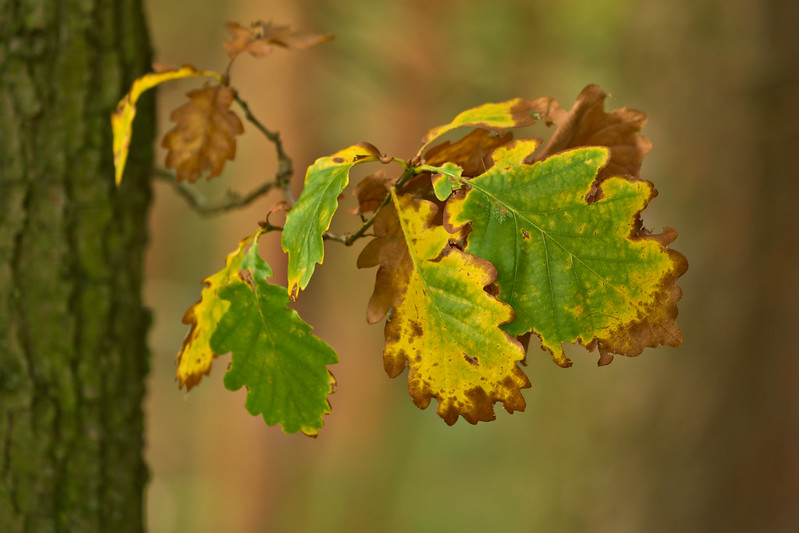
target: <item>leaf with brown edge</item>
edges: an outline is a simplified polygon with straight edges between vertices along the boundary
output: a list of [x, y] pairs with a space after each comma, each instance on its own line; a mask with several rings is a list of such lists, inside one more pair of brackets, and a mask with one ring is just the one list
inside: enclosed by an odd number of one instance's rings
[[231, 88], [225, 85], [214, 85], [191, 91], [187, 95], [190, 101], [172, 112], [169, 117], [177, 125], [165, 134], [161, 143], [163, 147], [169, 149], [164, 166], [175, 169], [178, 181], [195, 182], [204, 172], [209, 171], [208, 179], [220, 175], [227, 160], [234, 159], [236, 152], [236, 136], [243, 133], [243, 125], [238, 116], [229, 109], [234, 99], [234, 94]]
[[653, 240], [665, 248], [675, 267], [671, 275], [664, 278], [650, 305], [641, 310], [637, 319], [623, 327], [619, 327], [605, 335], [596, 338], [586, 346], [591, 351], [598, 348], [600, 355], [598, 366], [608, 365], [613, 359], [613, 354], [617, 354], [632, 357], [640, 355], [644, 348], [665, 345], [676, 347], [681, 346], [683, 339], [682, 333], [676, 322], [678, 311], [677, 305], [682, 295], [682, 290], [677, 284], [677, 279], [687, 271], [688, 265], [686, 258], [678, 252], [667, 247], [677, 238], [677, 232], [675, 228], [667, 226], [662, 234], [650, 234], [643, 230], [639, 230], [638, 236], [632, 236], [631, 240], [642, 239]]
[[462, 127], [472, 127], [485, 129], [501, 133], [508, 129], [532, 125], [546, 114], [552, 101], [548, 96], [532, 100], [518, 98], [498, 103], [487, 103], [464, 111], [457, 115], [450, 123], [431, 129], [422, 139], [423, 145], [417, 154], [419, 156], [426, 150], [430, 143], [449, 131]]
[[257, 21], [248, 28], [243, 27], [237, 22], [230, 21], [225, 26], [232, 35], [232, 39], [223, 43], [231, 61], [245, 51], [254, 57], [262, 57], [268, 54], [275, 45], [284, 48], [302, 50], [333, 39], [333, 34], [318, 34], [307, 32], [291, 30], [288, 25], [274, 25], [270, 22]]
[[448, 233], [444, 227], [429, 225], [437, 209], [434, 203], [398, 195], [392, 189], [392, 200], [401, 234], [398, 241], [405, 244], [408, 261], [398, 261], [396, 282], [402, 290], [395, 291], [393, 310], [385, 326], [384, 368], [391, 377], [397, 377], [407, 365], [409, 391], [415, 404], [424, 410], [435, 397], [438, 402], [438, 414], [450, 426], [461, 416], [472, 424], [495, 419], [494, 404], [500, 402], [508, 412], [525, 409], [525, 402], [520, 390], [531, 385], [519, 366], [525, 356], [520, 344], [499, 327], [513, 319], [513, 309], [489, 294], [484, 289], [496, 279], [496, 271], [490, 263], [451, 246], [449, 241], [460, 237]]
[[556, 129], [549, 141], [535, 157], [535, 161], [541, 161], [558, 152], [571, 148], [586, 146], [604, 146], [610, 148], [611, 153], [610, 160], [598, 175], [598, 181], [611, 176], [623, 176], [638, 177], [643, 158], [652, 148], [652, 143], [640, 133], [647, 120], [646, 114], [640, 111], [626, 108], [617, 109], [609, 113], [604, 112], [604, 102], [608, 94], [597, 85], [589, 85], [583, 89], [571, 109], [567, 112], [554, 101], [550, 107], [546, 120], [547, 125], [555, 125]]
[[606, 147], [582, 147], [558, 153], [541, 162], [527, 163], [537, 144], [535, 140], [520, 140], [493, 152], [494, 166], [485, 173], [468, 181], [468, 190], [463, 187], [447, 205], [448, 223], [457, 228], [468, 222], [470, 229], [466, 251], [490, 261], [498, 270], [499, 297], [513, 307], [517, 318], [502, 328], [516, 336], [532, 330], [560, 366], [571, 366], [561, 346], [566, 342], [601, 348], [601, 364], [608, 363], [610, 352], [636, 356], [647, 345], [678, 344], [681, 338], [674, 322], [679, 293], [675, 280], [686, 271], [685, 257], [667, 247], [677, 234], [671, 230], [661, 236], [650, 235], [642, 229], [640, 213], [656, 194], [651, 182], [627, 177], [608, 177], [600, 183], [601, 197], [593, 202], [586, 199], [610, 154]]

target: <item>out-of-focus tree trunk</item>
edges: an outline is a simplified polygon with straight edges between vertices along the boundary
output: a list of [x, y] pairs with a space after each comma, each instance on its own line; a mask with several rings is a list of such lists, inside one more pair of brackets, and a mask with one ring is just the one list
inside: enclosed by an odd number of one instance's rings
[[152, 100], [145, 98], [139, 110], [125, 181], [119, 190], [114, 186], [109, 115], [131, 81], [147, 69], [150, 62], [149, 40], [140, 0], [91, 0], [76, 3], [51, 0], [0, 0], [0, 289], [0, 531], [140, 531], [143, 527], [143, 489], [148, 474], [142, 456], [144, 426], [141, 406], [148, 363], [145, 339], [149, 317], [140, 300], [147, 217], [151, 192], [148, 177], [151, 166], [154, 124]]
[[799, 16], [799, 3], [770, 0], [762, 4], [762, 43], [750, 43], [764, 50], [757, 79], [752, 80], [749, 103], [757, 120], [752, 126], [748, 149], [752, 154], [754, 168], [737, 180], [738, 186], [749, 192], [748, 251], [736, 299], [744, 327], [731, 332], [736, 348], [718, 371], [728, 375], [720, 392], [717, 412], [707, 432], [707, 447], [703, 450], [713, 481], [703, 514], [705, 531], [794, 531], [799, 521], [799, 406], [796, 393], [799, 379], [799, 239], [796, 234], [799, 222], [795, 191], [799, 181], [799, 99], [799, 33], [795, 30]]

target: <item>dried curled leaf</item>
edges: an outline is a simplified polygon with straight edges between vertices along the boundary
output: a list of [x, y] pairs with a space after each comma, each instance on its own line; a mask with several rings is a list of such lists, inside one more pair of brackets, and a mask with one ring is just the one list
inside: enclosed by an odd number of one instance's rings
[[556, 129], [546, 146], [536, 155], [535, 160], [541, 161], [558, 152], [571, 148], [586, 146], [604, 146], [609, 148], [611, 153], [609, 162], [600, 172], [598, 176], [599, 180], [612, 176], [622, 176], [639, 177], [640, 168], [644, 157], [652, 148], [652, 143], [640, 133], [647, 120], [647, 115], [640, 111], [626, 108], [618, 109], [606, 114], [604, 110], [604, 102], [608, 94], [596, 85], [589, 85], [582, 90], [571, 110], [567, 112], [554, 101], [545, 119], [548, 125], [555, 125]]
[[675, 282], [688, 266], [682, 255], [666, 247], [676, 234], [660, 237], [642, 233], [639, 214], [655, 194], [651, 182], [613, 176], [602, 181], [600, 199], [586, 201], [598, 173], [610, 157], [608, 148], [589, 147], [570, 150], [533, 164], [524, 163], [538, 143], [533, 140], [523, 140], [497, 149], [493, 154], [494, 166], [487, 172], [467, 182], [470, 190], [458, 193], [459, 198], [449, 202], [447, 212], [451, 225], [471, 224], [466, 251], [490, 261], [498, 270], [499, 297], [513, 307], [517, 317], [504, 328], [513, 335], [535, 332], [560, 366], [570, 366], [561, 346], [565, 342], [576, 342], [599, 348], [604, 364], [611, 352], [636, 356], [646, 345], [679, 344], [681, 337], [674, 322], [679, 291]]
[[333, 34], [318, 34], [307, 32], [291, 30], [289, 26], [283, 25], [274, 25], [270, 22], [257, 21], [248, 28], [243, 27], [239, 23], [231, 21], [225, 26], [232, 35], [232, 39], [223, 43], [231, 60], [235, 59], [239, 54], [246, 52], [255, 57], [262, 57], [268, 54], [274, 46], [279, 46], [284, 48], [302, 50], [333, 39]]
[[189, 65], [185, 65], [178, 69], [169, 69], [147, 74], [135, 80], [132, 85], [129, 92], [121, 99], [111, 117], [113, 137], [113, 147], [115, 171], [115, 181], [118, 186], [121, 182], [130, 146], [132, 132], [132, 125], [136, 112], [136, 103], [143, 92], [167, 81], [191, 77], [204, 76], [214, 78], [221, 83], [224, 79], [222, 75], [213, 71], [200, 71]]
[[168, 149], [165, 166], [175, 169], [178, 181], [195, 182], [204, 172], [209, 171], [208, 179], [220, 175], [227, 160], [234, 159], [236, 152], [236, 136], [243, 133], [243, 125], [237, 115], [229, 110], [234, 98], [234, 93], [230, 87], [221, 84], [190, 91], [187, 95], [190, 101], [172, 112], [169, 118], [177, 124], [173, 129], [166, 133], [162, 140], [162, 146]]
[[436, 207], [433, 203], [397, 195], [392, 190], [392, 199], [400, 229], [399, 243], [404, 244], [407, 258], [397, 261], [397, 276], [391, 281], [397, 285], [392, 304], [393, 311], [385, 326], [384, 366], [391, 378], [399, 375], [407, 365], [409, 390], [415, 404], [424, 410], [435, 397], [438, 402], [438, 413], [450, 426], [461, 416], [472, 424], [495, 419], [493, 405], [500, 401], [508, 412], [525, 409], [525, 402], [520, 390], [531, 385], [517, 364], [524, 360], [524, 353], [519, 343], [498, 327], [514, 318], [510, 307], [491, 296], [483, 289], [495, 279], [496, 271], [489, 263], [451, 246], [448, 241], [459, 236], [450, 234], [441, 226], [430, 226]]

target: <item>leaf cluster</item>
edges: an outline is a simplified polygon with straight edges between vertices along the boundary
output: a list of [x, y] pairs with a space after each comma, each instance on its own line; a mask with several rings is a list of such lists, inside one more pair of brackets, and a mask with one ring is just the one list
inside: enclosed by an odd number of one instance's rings
[[[235, 154], [235, 137], [243, 132], [241, 120], [230, 109], [233, 101], [278, 150], [279, 168], [274, 180], [258, 191], [280, 186], [287, 199], [272, 207], [257, 232], [241, 241], [220, 271], [206, 279], [201, 298], [183, 317], [190, 329], [177, 358], [179, 386], [189, 389], [199, 383], [218, 355], [232, 354], [224, 385], [232, 390], [247, 387], [247, 410], [288, 431], [316, 435], [336, 383], [327, 368], [338, 357], [287, 304], [308, 287], [317, 265], [323, 263], [326, 240], [350, 245], [373, 233], [357, 259], [358, 268], [378, 267], [365, 318], [371, 325], [385, 319], [384, 368], [394, 378], [407, 369], [409, 393], [422, 410], [436, 398], [438, 415], [451, 425], [461, 416], [470, 423], [493, 420], [497, 402], [510, 413], [526, 408], [521, 391], [531, 385], [524, 371], [528, 344], [535, 338], [560, 367], [571, 366], [562, 346], [570, 342], [598, 352], [600, 366], [610, 363], [615, 355], [637, 356], [647, 347], [680, 345], [683, 337], [675, 321], [681, 292], [676, 280], [687, 270], [686, 258], [669, 247], [678, 234], [673, 227], [656, 234], [644, 227], [641, 213], [657, 193], [652, 183], [641, 178], [639, 169], [652, 143], [640, 134], [647, 115], [634, 109], [604, 110], [607, 93], [594, 84], [585, 88], [568, 111], [550, 97], [485, 104], [467, 110], [423, 135], [419, 151], [408, 160], [386, 155], [369, 143], [358, 143], [316, 160], [306, 171], [303, 190], [295, 203], [287, 188], [292, 166], [277, 135], [263, 126], [229, 85], [230, 64], [224, 76], [188, 66], [149, 75], [136, 82], [113, 116], [118, 183], [121, 178], [138, 93], [161, 82], [183, 77], [210, 76], [218, 83], [189, 92], [189, 102], [171, 113], [175, 125], [161, 143], [169, 149], [165, 166], [176, 169], [176, 180], [192, 182], [205, 173], [214, 178]], [[303, 49], [331, 38], [258, 22], [248, 28], [229, 22], [232, 39], [224, 44], [232, 64], [243, 52], [261, 58], [275, 46]], [[364, 164], [380, 166], [355, 186], [361, 227], [349, 235], [333, 235], [329, 229], [353, 167]], [[266, 282], [272, 270], [256, 253], [260, 235], [279, 230], [288, 260], [286, 287]], [[514, 131], [541, 122], [548, 127], [549, 139], [515, 138]], [[287, 212], [283, 228], [270, 223], [269, 215], [278, 210]], [[241, 205], [241, 198], [232, 198], [230, 205]]]

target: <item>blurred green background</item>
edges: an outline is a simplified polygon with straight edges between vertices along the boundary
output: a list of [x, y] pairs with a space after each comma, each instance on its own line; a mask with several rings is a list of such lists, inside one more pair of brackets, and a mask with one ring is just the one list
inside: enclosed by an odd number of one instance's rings
[[[572, 349], [575, 365], [566, 371], [555, 366], [547, 354], [531, 347], [526, 370], [534, 387], [525, 391], [527, 411], [510, 416], [500, 409], [494, 423], [445, 425], [431, 408], [420, 412], [408, 397], [405, 376], [389, 381], [381, 366], [382, 325], [367, 326], [364, 314], [376, 271], [357, 271], [354, 261], [365, 240], [350, 249], [329, 243], [324, 262], [298, 303], [299, 312], [340, 355], [332, 412], [317, 440], [287, 434], [244, 412], [244, 392], [230, 393], [221, 386], [226, 360], [218, 359], [210, 377], [188, 395], [176, 389], [173, 360], [187, 329], [179, 318], [199, 297], [202, 278], [220, 269], [226, 256], [279, 196], [274, 194], [233, 215], [212, 219], [198, 217], [165, 185], [157, 184], [148, 262], [147, 301], [156, 316], [150, 339], [153, 361], [148, 397], [149, 525], [152, 532], [479, 531], [613, 532], [694, 531], [799, 531], [799, 244], [795, 203], [797, 185], [799, 2], [740, 0], [644, 1], [640, 0], [344, 1], [151, 1], [147, 5], [158, 62], [224, 70], [225, 21], [271, 20], [307, 30], [336, 33], [336, 40], [305, 52], [276, 51], [262, 61], [243, 56], [234, 67], [232, 81], [263, 123], [280, 131], [295, 165], [294, 190], [298, 193], [306, 167], [317, 158], [359, 141], [369, 141], [391, 156], [411, 157], [425, 131], [473, 105], [517, 97], [553, 96], [567, 109], [584, 85], [596, 82], [615, 96], [605, 106], [641, 108], [651, 117], [644, 131], [656, 147], [644, 162], [641, 176], [654, 182], [661, 194], [643, 214], [646, 227], [676, 226], [681, 235], [673, 246], [689, 258], [679, 319], [686, 341], [681, 348], [648, 349], [636, 359], [618, 357], [609, 367], [597, 368], [595, 355]], [[219, 180], [198, 186], [212, 197], [230, 187], [243, 192], [274, 175], [273, 149], [247, 124], [236, 158]], [[161, 133], [169, 129], [168, 114], [197, 82], [167, 84], [159, 93]], [[275, 234], [262, 238], [261, 253], [285, 284], [285, 260]], [[346, 232], [356, 222], [342, 210], [333, 228]]]

